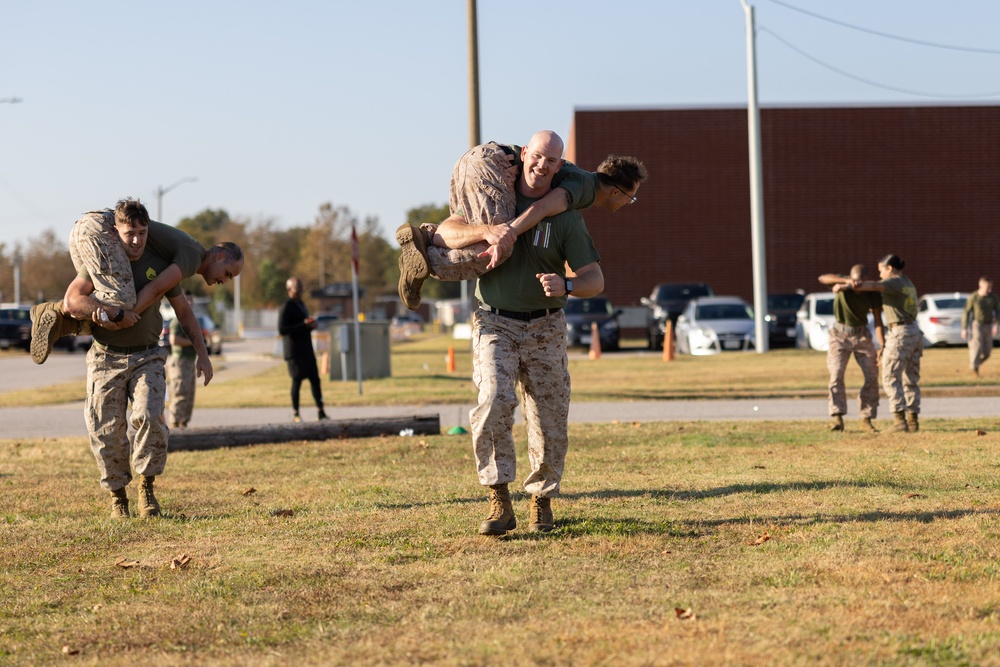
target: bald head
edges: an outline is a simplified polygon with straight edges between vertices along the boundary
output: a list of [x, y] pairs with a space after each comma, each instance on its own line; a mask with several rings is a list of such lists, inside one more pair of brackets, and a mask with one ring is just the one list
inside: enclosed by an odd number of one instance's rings
[[850, 273], [850, 278], [853, 280], [862, 280], [868, 277], [868, 271], [866, 265], [857, 264], [852, 267]]
[[555, 133], [547, 130], [536, 132], [532, 137], [528, 144], [522, 148], [521, 157], [524, 164], [519, 185], [519, 189], [523, 195], [535, 198], [543, 196], [550, 191], [552, 178], [561, 168], [563, 164], [562, 156], [564, 148], [563, 140]]

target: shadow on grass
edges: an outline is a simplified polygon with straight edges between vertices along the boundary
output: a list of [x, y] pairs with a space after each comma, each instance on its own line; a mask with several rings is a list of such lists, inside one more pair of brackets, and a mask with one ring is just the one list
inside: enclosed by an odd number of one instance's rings
[[[669, 494], [672, 499], [683, 500], [693, 500], [745, 493], [764, 494], [789, 491], [821, 491], [832, 488], [904, 488], [897, 483], [881, 481], [833, 480], [805, 482], [771, 483], [735, 484], [710, 489], [678, 491]], [[912, 484], [905, 487], [910, 488]]]
[[762, 525], [775, 524], [794, 524], [798, 526], [817, 524], [842, 524], [869, 522], [906, 522], [929, 523], [939, 520], [961, 519], [970, 516], [1000, 516], [1000, 510], [990, 509], [977, 510], [967, 509], [943, 510], [928, 512], [921, 511], [903, 512], [889, 512], [877, 511], [852, 514], [832, 514], [765, 516], [746, 516], [735, 518], [712, 520], [708, 521], [694, 520], [683, 522], [695, 528], [700, 527], [716, 527], [729, 525], [750, 524]]

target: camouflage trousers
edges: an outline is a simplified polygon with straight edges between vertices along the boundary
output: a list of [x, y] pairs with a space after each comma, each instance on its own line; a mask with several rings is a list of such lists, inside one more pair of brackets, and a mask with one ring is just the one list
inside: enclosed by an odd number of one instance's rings
[[882, 384], [893, 413], [905, 412], [920, 413], [920, 362], [924, 345], [922, 333], [917, 325], [914, 323], [889, 327], [885, 336], [885, 347], [882, 354]]
[[990, 358], [993, 345], [993, 323], [984, 324], [973, 320], [970, 330], [969, 343], [968, 341], [970, 366], [972, 370], [977, 371], [981, 364]]
[[568, 419], [570, 399], [570, 381], [566, 348], [566, 322], [562, 311], [528, 321], [513, 320], [479, 308], [474, 315], [473, 358], [473, 380], [479, 391], [478, 405], [469, 413], [479, 482], [486, 486], [513, 482], [516, 477], [515, 445], [512, 432], [518, 400], [515, 385], [520, 389], [524, 402], [530, 472], [522, 485], [527, 492], [544, 497], [558, 494], [568, 448]]
[[[152, 476], [160, 475], [165, 468], [169, 431], [162, 419], [165, 389], [164, 366], [167, 350], [158, 346], [146, 351], [129, 354], [113, 352], [95, 342], [87, 354], [87, 396], [85, 408], [85, 420], [90, 438], [91, 448], [99, 468], [102, 487], [110, 491], [126, 487], [132, 478], [130, 464], [137, 474]], [[134, 430], [134, 440], [130, 442], [128, 428], [130, 423]], [[129, 402], [132, 408], [130, 420], [126, 412]]]
[[131, 310], [135, 307], [136, 295], [131, 266], [123, 244], [115, 227], [113, 211], [96, 211], [87, 213], [74, 224], [70, 234], [69, 245], [70, 255], [78, 275], [84, 270], [94, 284], [93, 297], [101, 303]]
[[166, 362], [166, 368], [169, 385], [169, 399], [172, 424], [176, 426], [186, 426], [190, 420], [192, 414], [196, 388], [196, 358], [182, 356], [171, 354]]
[[[461, 212], [469, 225], [488, 225], [507, 224], [516, 217], [516, 195], [514, 190], [518, 175], [516, 160], [503, 151], [498, 144], [491, 142], [473, 148], [460, 158], [452, 171], [449, 207], [453, 214]], [[483, 274], [490, 259], [478, 256], [490, 246], [484, 240], [457, 250], [428, 244], [427, 253], [431, 276], [440, 280], [453, 281], [473, 279]], [[427, 224], [420, 226], [431, 240], [438, 225]], [[501, 263], [511, 256], [512, 248], [501, 256]]]
[[847, 399], [844, 379], [847, 366], [852, 354], [860, 366], [864, 381], [858, 396], [860, 415], [864, 418], [876, 418], [879, 399], [878, 359], [868, 326], [844, 327], [838, 323], [830, 329], [827, 359], [827, 367], [830, 373], [828, 402], [830, 415], [843, 415], [847, 413]]

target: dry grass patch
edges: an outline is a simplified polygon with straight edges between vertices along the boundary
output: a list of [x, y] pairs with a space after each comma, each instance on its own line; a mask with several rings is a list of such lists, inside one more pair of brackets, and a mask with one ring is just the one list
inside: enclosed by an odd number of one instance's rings
[[487, 506], [474, 474], [468, 437], [403, 437], [299, 443], [172, 454], [158, 494], [167, 516], [158, 520], [112, 521], [87, 444], [81, 439], [0, 442], [0, 662], [28, 665], [62, 660], [64, 646], [80, 664], [486, 664], [612, 665], [693, 664], [943, 665], [996, 664], [1000, 653], [1000, 465], [1000, 420], [928, 420], [920, 434], [889, 436], [825, 433], [819, 422], [610, 424], [571, 427], [572, 446], [563, 494], [553, 503], [558, 529], [548, 536], [526, 532], [526, 497], [515, 499], [520, 528], [501, 540], [474, 534]]

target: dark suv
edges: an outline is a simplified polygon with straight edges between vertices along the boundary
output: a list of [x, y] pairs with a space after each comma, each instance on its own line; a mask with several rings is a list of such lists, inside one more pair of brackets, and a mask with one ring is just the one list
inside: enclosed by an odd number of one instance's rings
[[0, 349], [7, 349], [11, 347], [20, 347], [27, 350], [30, 346], [31, 334], [30, 307], [15, 306], [0, 308]]
[[712, 288], [706, 283], [669, 283], [655, 286], [649, 297], [643, 297], [640, 301], [652, 311], [648, 320], [648, 329], [647, 336], [650, 349], [662, 349], [664, 339], [666, 323], [668, 319], [675, 325], [678, 318], [690, 300], [697, 297], [714, 296]]

